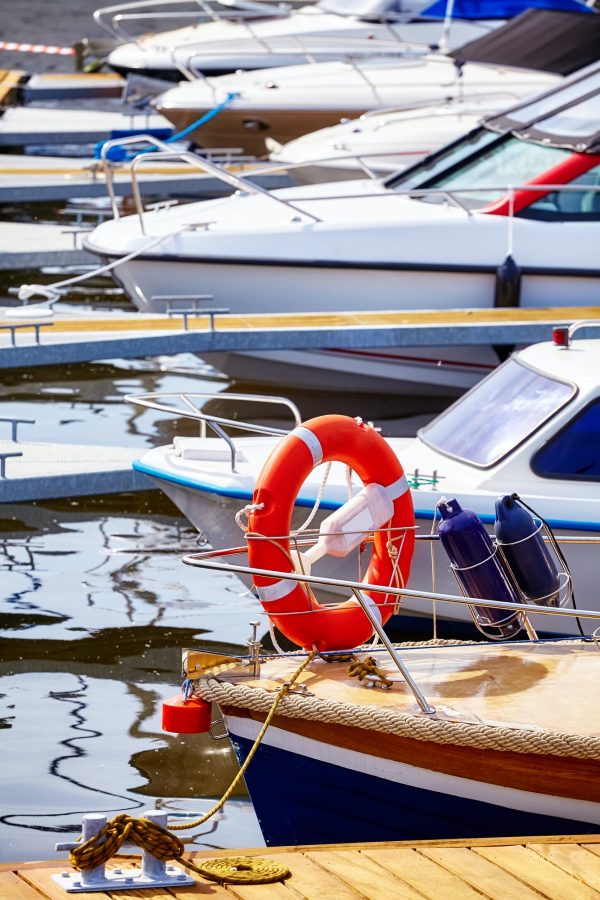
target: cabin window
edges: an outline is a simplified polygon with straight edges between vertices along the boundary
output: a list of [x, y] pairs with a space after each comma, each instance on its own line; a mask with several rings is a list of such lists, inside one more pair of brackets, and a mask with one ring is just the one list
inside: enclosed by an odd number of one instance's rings
[[502, 136], [495, 132], [483, 128], [471, 133], [459, 141], [452, 144], [446, 149], [430, 155], [420, 163], [406, 171], [394, 176], [386, 182], [386, 187], [398, 189], [404, 191], [414, 188], [426, 187], [443, 172], [453, 171], [463, 165], [464, 161], [469, 159], [482, 148], [494, 143], [496, 144], [502, 140]]
[[572, 398], [577, 391], [573, 385], [552, 378], [528, 367], [512, 357], [419, 432], [419, 437], [428, 445], [442, 453], [478, 467], [488, 467], [496, 463], [524, 441]]
[[588, 405], [540, 450], [532, 459], [532, 468], [540, 477], [600, 481], [600, 397]]
[[560, 190], [554, 191], [541, 198], [519, 213], [520, 218], [540, 219], [545, 220], [573, 221], [600, 220], [600, 164], [583, 173], [571, 181], [568, 185], [574, 190]]
[[484, 150], [453, 172], [442, 174], [437, 178], [428, 182], [426, 186], [446, 189], [455, 193], [462, 203], [470, 209], [479, 209], [487, 206], [504, 196], [508, 186], [520, 187], [571, 155], [571, 151], [533, 143], [511, 137]]

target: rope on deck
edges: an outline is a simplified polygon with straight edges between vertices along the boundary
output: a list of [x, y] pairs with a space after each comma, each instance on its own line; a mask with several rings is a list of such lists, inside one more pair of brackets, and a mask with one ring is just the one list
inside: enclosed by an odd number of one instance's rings
[[[530, 729], [527, 725], [519, 723], [502, 725], [456, 721], [447, 718], [424, 716], [397, 711], [390, 708], [346, 703], [318, 698], [309, 694], [281, 696], [278, 713], [285, 717], [325, 722], [395, 735], [421, 741], [445, 745], [449, 744], [496, 751], [585, 759], [600, 759], [600, 737]], [[269, 710], [273, 701], [273, 694], [261, 688], [218, 680], [211, 671], [195, 681], [195, 694], [220, 705], [247, 709], [261, 713]], [[586, 642], [570, 640], [583, 646]]]

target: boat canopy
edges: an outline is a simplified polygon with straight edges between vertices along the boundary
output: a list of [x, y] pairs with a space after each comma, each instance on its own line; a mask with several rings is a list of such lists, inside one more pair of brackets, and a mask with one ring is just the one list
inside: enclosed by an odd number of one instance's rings
[[[497, 29], [452, 51], [448, 54], [460, 63], [474, 62], [547, 71], [566, 76], [600, 60], [600, 15], [545, 9], [531, 9]], [[591, 13], [586, 6], [584, 13]]]
[[412, 16], [428, 19], [443, 19], [450, 17], [454, 19], [484, 20], [510, 19], [533, 7], [545, 10], [566, 10], [586, 13], [591, 11], [587, 5], [579, 0], [436, 0], [432, 5], [426, 0], [320, 0], [318, 6], [322, 11], [369, 20], [404, 18]]
[[432, 5], [425, 7], [421, 14], [425, 18], [446, 18], [449, 14], [452, 18], [461, 19], [510, 19], [519, 15], [528, 9], [561, 10], [588, 13], [593, 12], [587, 5], [577, 0], [453, 0], [436, 0]]
[[552, 146], [596, 154], [600, 152], [600, 64], [596, 63], [574, 76], [558, 87], [486, 120], [486, 127], [498, 132], [509, 132], [518, 137]]

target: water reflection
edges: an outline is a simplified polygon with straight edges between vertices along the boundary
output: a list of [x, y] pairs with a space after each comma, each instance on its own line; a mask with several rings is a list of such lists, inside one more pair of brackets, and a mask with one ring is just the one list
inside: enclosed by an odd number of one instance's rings
[[[248, 622], [255, 613], [255, 600], [241, 594], [234, 576], [201, 574], [181, 564], [182, 554], [196, 548], [197, 535], [158, 493], [71, 504], [67, 502], [3, 507], [0, 616], [0, 729], [1, 859], [53, 858], [55, 835], [60, 832], [79, 833], [81, 816], [86, 812], [139, 811], [154, 805], [204, 812], [229, 784], [235, 767], [228, 744], [214, 744], [207, 738], [164, 736], [159, 721], [161, 701], [177, 690], [180, 647], [192, 644], [237, 653], [248, 634]], [[241, 793], [222, 815], [196, 832], [193, 840], [217, 846], [262, 843], [249, 802]]]

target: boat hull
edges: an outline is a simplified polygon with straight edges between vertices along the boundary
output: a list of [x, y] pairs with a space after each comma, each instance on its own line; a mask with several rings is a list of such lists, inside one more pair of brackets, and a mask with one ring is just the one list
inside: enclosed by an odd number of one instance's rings
[[[215, 303], [235, 314], [257, 313], [276, 314], [293, 309], [331, 313], [368, 309], [374, 282], [377, 286], [377, 310], [491, 308], [494, 301], [495, 269], [466, 271], [409, 270], [401, 265], [382, 264], [369, 267], [272, 265], [173, 259], [155, 260], [142, 256], [114, 270], [113, 275], [142, 312], [166, 312], [166, 303], [153, 298], [172, 294], [175, 283], [181, 296], [195, 295], [200, 284], [202, 292], [213, 297]], [[365, 390], [452, 398], [469, 389], [498, 363], [498, 357], [491, 345], [474, 346], [332, 349], [324, 351], [225, 353], [204, 357], [232, 379], [295, 389], [358, 391]], [[577, 278], [577, 290], [565, 294], [565, 278], [549, 275], [523, 275], [522, 305], [528, 307], [596, 304], [598, 278]]]
[[[264, 138], [271, 137], [279, 143], [284, 144], [303, 135], [338, 123], [342, 118], [354, 118], [368, 110], [367, 103], [363, 106], [315, 109], [304, 109], [250, 108], [225, 110], [192, 132], [189, 138], [202, 148], [214, 148], [235, 147], [250, 155], [261, 156], [268, 152]], [[171, 122], [178, 132], [188, 128], [209, 110], [196, 109], [192, 110], [172, 108], [158, 104], [157, 109]]]
[[[586, 792], [584, 780], [598, 778], [598, 762], [486, 751], [421, 742], [342, 725], [276, 717], [275, 727], [269, 728], [244, 777], [267, 845], [283, 845], [385, 840], [506, 837], [529, 833], [542, 835], [597, 832], [600, 821], [597, 787]], [[244, 761], [261, 725], [245, 709], [224, 709], [231, 740], [240, 763]], [[557, 783], [562, 795], [555, 794]]]

